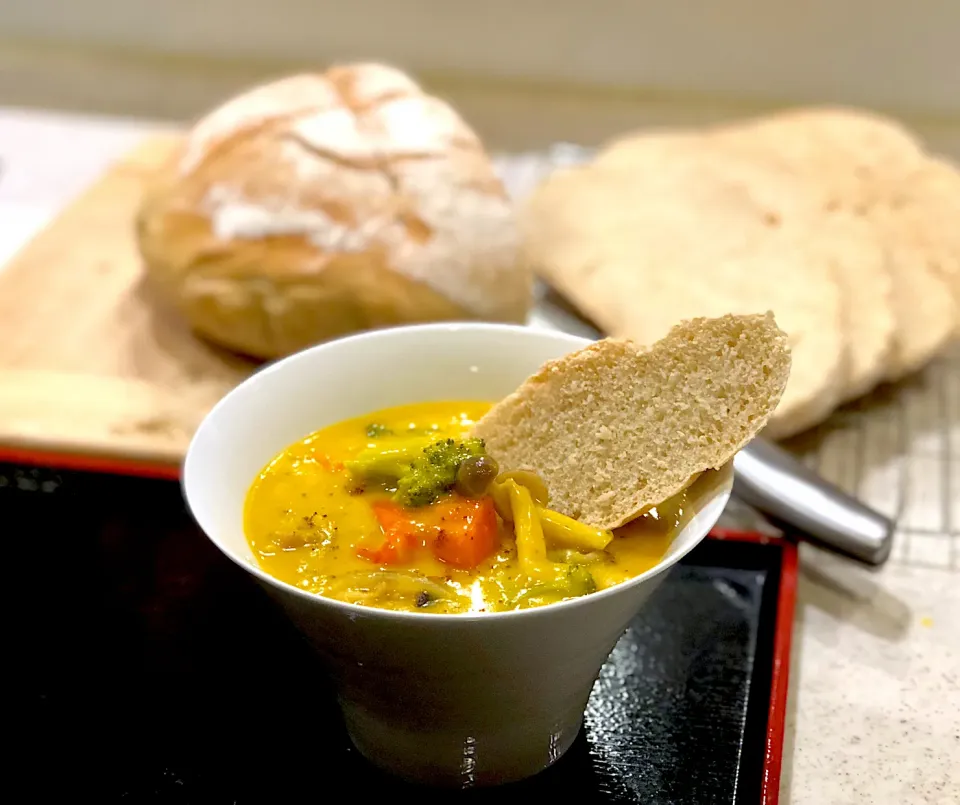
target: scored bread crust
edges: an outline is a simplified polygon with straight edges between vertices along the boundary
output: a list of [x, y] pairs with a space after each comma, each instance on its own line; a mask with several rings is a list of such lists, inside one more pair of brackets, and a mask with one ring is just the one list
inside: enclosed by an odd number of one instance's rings
[[474, 431], [503, 470], [530, 469], [542, 477], [550, 493], [550, 508], [598, 528], [616, 528], [683, 490], [701, 472], [723, 466], [764, 426], [779, 402], [791, 370], [787, 335], [778, 328], [772, 313], [686, 321], [674, 327], [667, 336], [647, 349], [627, 340], [605, 339], [545, 365], [514, 392], [496, 405], [476, 424]]
[[147, 190], [137, 217], [137, 240], [149, 275], [183, 312], [198, 332], [228, 347], [259, 357], [278, 357], [321, 340], [355, 330], [437, 319], [477, 319], [522, 322], [532, 300], [532, 274], [519, 260], [519, 241], [514, 208], [478, 137], [449, 105], [423, 91], [412, 79], [396, 69], [376, 64], [353, 64], [333, 68], [322, 74], [295, 76], [254, 89], [226, 103], [196, 124], [175, 156]]

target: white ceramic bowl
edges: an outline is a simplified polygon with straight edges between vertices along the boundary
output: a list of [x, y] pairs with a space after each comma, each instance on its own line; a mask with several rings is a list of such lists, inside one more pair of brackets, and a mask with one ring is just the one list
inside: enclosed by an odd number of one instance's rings
[[471, 615], [437, 615], [380, 610], [315, 596], [270, 577], [257, 566], [242, 529], [243, 499], [254, 477], [280, 450], [321, 427], [379, 409], [407, 403], [451, 399], [500, 400], [545, 362], [587, 344], [582, 338], [516, 326], [477, 324], [438, 324], [391, 329], [345, 338], [303, 351], [263, 369], [227, 395], [202, 422], [190, 446], [183, 469], [183, 488], [194, 517], [213, 543], [260, 582], [319, 650], [337, 687], [347, 729], [357, 748], [375, 764], [417, 782], [465, 787], [513, 781], [533, 775], [560, 758], [577, 736], [588, 697], [600, 668], [628, 624], [671, 567], [702, 540], [724, 509], [733, 480], [729, 466], [657, 567], [624, 584], [582, 598], [525, 611]]

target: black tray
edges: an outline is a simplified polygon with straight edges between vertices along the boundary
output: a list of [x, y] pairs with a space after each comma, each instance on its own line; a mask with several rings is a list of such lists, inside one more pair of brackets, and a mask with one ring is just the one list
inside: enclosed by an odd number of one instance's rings
[[18, 678], [13, 706], [18, 778], [29, 781], [24, 801], [77, 801], [203, 805], [334, 801], [371, 802], [375, 796], [409, 793], [420, 803], [456, 800], [599, 803], [749, 803], [776, 802], [795, 560], [792, 546], [744, 539], [705, 541], [674, 570], [618, 644], [598, 679], [579, 739], [558, 765], [529, 781], [500, 789], [451, 795], [401, 785], [369, 766], [348, 743], [333, 698], [309, 648], [245, 573], [221, 556], [189, 521], [176, 483], [81, 473], [61, 473], [0, 465], [0, 502], [8, 576], [14, 591], [14, 644], [6, 656]]

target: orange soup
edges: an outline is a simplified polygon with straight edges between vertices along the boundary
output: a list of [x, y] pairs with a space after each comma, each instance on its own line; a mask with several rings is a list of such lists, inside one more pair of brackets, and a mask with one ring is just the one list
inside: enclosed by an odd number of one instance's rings
[[543, 605], [594, 592], [637, 576], [660, 562], [684, 516], [686, 492], [613, 533], [593, 529], [550, 510], [548, 490], [530, 473], [501, 473], [478, 440], [469, 438], [473, 424], [490, 408], [490, 403], [454, 401], [416, 404], [384, 410], [321, 429], [279, 453], [256, 477], [247, 495], [244, 520], [247, 538], [260, 565], [272, 576], [307, 591], [353, 603], [398, 610], [448, 614], [505, 611]]

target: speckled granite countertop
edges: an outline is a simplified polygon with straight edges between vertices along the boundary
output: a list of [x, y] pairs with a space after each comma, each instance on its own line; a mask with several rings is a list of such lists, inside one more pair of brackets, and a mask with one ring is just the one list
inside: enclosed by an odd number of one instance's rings
[[[796, 447], [827, 477], [898, 519], [899, 529], [892, 559], [881, 571], [870, 571], [804, 546], [800, 578], [781, 801], [793, 805], [841, 805], [865, 803], [952, 805], [960, 800], [960, 414], [960, 349], [956, 348], [917, 379], [841, 414]], [[142, 122], [59, 115], [0, 108], [0, 271], [6, 260], [116, 157], [157, 126]], [[511, 157], [501, 161], [515, 189], [530, 181], [544, 161]], [[751, 513], [732, 510], [730, 518], [742, 523]]]

